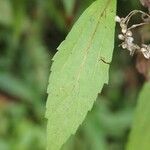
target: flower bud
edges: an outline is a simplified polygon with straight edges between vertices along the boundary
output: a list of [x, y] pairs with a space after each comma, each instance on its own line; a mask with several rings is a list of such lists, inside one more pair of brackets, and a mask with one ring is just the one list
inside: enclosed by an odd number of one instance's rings
[[126, 34], [126, 35], [131, 37], [132, 35], [132, 33], [129, 29]]
[[149, 59], [150, 57], [150, 51], [149, 51], [145, 48], [141, 48], [141, 51], [146, 59]]
[[115, 19], [116, 22], [121, 22], [121, 18], [118, 16], [116, 16]]
[[127, 44], [125, 43], [123, 43], [122, 46], [123, 49], [126, 49], [127, 48]]
[[118, 37], [120, 40], [124, 40], [126, 38], [122, 35], [124, 34], [119, 34]]

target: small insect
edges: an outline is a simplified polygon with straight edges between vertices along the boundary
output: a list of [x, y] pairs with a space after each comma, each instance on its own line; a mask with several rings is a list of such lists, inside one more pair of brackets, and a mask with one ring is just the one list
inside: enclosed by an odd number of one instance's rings
[[107, 62], [104, 57], [101, 57], [100, 60], [104, 63], [108, 65], [110, 65], [110, 62]]
[[131, 12], [124, 18], [121, 18], [118, 16], [115, 17], [115, 21], [119, 23], [121, 28], [121, 34], [118, 35], [119, 40], [120, 40], [123, 42], [119, 45], [124, 49], [130, 50], [129, 51], [131, 56], [133, 56], [135, 52], [141, 52], [146, 59], [150, 59], [150, 45], [142, 44], [139, 46], [139, 45], [134, 43], [134, 40], [132, 30], [140, 26], [147, 25], [145, 24], [150, 24], [150, 22], [147, 22], [145, 21], [141, 23], [132, 25], [133, 26], [128, 27], [129, 22], [132, 16], [138, 13], [142, 14], [141, 15], [142, 21], [143, 19], [144, 21], [143, 16], [145, 16], [150, 19], [150, 15], [142, 11], [138, 10], [135, 10]]

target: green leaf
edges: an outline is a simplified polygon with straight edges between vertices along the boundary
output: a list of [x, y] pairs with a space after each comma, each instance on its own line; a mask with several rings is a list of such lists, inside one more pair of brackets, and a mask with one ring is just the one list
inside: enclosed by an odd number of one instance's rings
[[150, 148], [150, 83], [146, 83], [139, 97], [139, 99], [137, 109], [135, 115], [135, 119], [133, 124], [133, 128], [131, 132], [130, 139], [128, 145], [127, 150], [149, 150]]
[[111, 62], [114, 44], [114, 39], [115, 23], [114, 19], [116, 10], [116, 0], [98, 0], [93, 3], [83, 14], [79, 19], [70, 32], [66, 39], [58, 48], [58, 53], [54, 56], [53, 60], [54, 60], [51, 70], [52, 71], [49, 79], [47, 107], [46, 116], [48, 120], [47, 132], [47, 136], [48, 150], [59, 150], [66, 141], [70, 136], [70, 135], [75, 133], [78, 127], [83, 121], [88, 111], [92, 108], [93, 104], [97, 97], [98, 93], [100, 93], [105, 83], [108, 83], [109, 77], [109, 64], [105, 62]]

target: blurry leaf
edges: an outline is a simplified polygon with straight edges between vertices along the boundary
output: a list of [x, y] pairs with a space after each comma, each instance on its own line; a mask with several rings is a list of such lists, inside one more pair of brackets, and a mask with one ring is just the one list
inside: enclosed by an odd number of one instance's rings
[[44, 150], [46, 145], [45, 142], [45, 132], [44, 128], [40, 127], [42, 126], [37, 126], [37, 125], [31, 122], [27, 119], [23, 119], [25, 120], [19, 120], [22, 121], [18, 124], [16, 124], [13, 134], [13, 136], [16, 138], [12, 138], [12, 141], [10, 141], [14, 144], [13, 145], [11, 149], [12, 150], [32, 150], [30, 149], [35, 150]]
[[111, 136], [120, 138], [128, 128], [130, 126], [133, 116], [133, 111], [130, 110], [132, 109], [122, 109], [121, 111], [113, 112], [109, 110], [108, 105], [106, 102], [108, 100], [106, 99], [101, 96], [99, 97], [98, 98], [96, 104], [95, 104], [93, 109], [91, 113], [89, 113], [86, 120], [84, 124], [87, 126], [89, 125], [87, 124], [91, 124], [94, 126], [93, 128], [97, 129], [97, 132], [94, 133], [100, 134], [98, 132], [102, 133], [99, 136], [106, 134]]
[[[30, 37], [28, 37], [26, 45], [26, 49], [27, 57], [29, 58], [24, 59], [23, 65], [27, 64], [26, 60], [27, 61], [30, 63], [27, 70], [24, 69], [26, 77], [27, 78], [31, 77], [30, 82], [31, 83], [33, 82], [37, 89], [39, 93], [41, 93], [45, 92], [46, 88], [46, 86], [48, 78], [48, 70], [51, 63], [50, 59], [51, 59], [50, 53], [47, 53], [47, 51], [45, 47], [42, 43], [40, 39], [37, 38], [31, 34], [30, 33]], [[30, 70], [30, 75], [26, 73]]]
[[[59, 52], [55, 55], [49, 82], [48, 92], [49, 94], [47, 103], [47, 107], [46, 116], [48, 120], [47, 134], [48, 150], [59, 150], [66, 141], [70, 136], [70, 135], [75, 133], [78, 127], [84, 119], [88, 111], [92, 108], [93, 104], [96, 99], [97, 95], [102, 89], [104, 84], [108, 82], [109, 64], [104, 62], [111, 62], [113, 49], [114, 39], [115, 22], [114, 22], [116, 2], [115, 0], [98, 0], [91, 5], [83, 14], [73, 28], [69, 34], [64, 42], [58, 48]], [[107, 37], [103, 35], [107, 35]]]
[[58, 27], [63, 30], [65, 27], [65, 21], [62, 15], [62, 12], [56, 7], [55, 0], [50, 0], [52, 1], [46, 1], [48, 2], [47, 5], [48, 9], [47, 7], [48, 14], [55, 24], [57, 24], [57, 28]]
[[8, 144], [8, 141], [4, 141], [6, 140], [0, 138], [0, 149], [3, 150], [10, 150], [10, 148]]
[[11, 96], [19, 98], [27, 101], [30, 102], [35, 98], [35, 95], [33, 90], [21, 80], [17, 78], [14, 77], [8, 73], [0, 73], [0, 90], [11, 95]]
[[99, 122], [100, 118], [99, 115], [100, 111], [97, 109], [100, 109], [99, 102], [97, 102], [94, 107], [91, 113], [88, 114], [86, 119], [84, 123], [83, 124], [82, 128], [84, 132], [87, 143], [85, 144], [92, 150], [105, 150], [107, 149], [105, 137], [105, 132], [102, 127], [101, 122]]
[[150, 148], [150, 83], [146, 83], [139, 97], [139, 99], [137, 109], [135, 115], [135, 119], [133, 125], [132, 131], [131, 132], [130, 139], [128, 145], [127, 150], [149, 150]]
[[23, 44], [21, 40], [23, 33], [28, 30], [29, 22], [29, 18], [27, 17], [24, 0], [19, 1], [17, 0], [12, 0], [10, 4], [12, 5], [13, 11], [13, 16], [12, 21], [11, 32], [9, 32], [10, 38], [8, 45], [8, 49], [6, 51], [6, 56], [9, 60], [9, 64], [8, 64], [9, 66], [7, 67], [11, 68], [13, 63], [14, 63], [15, 60], [16, 62], [16, 58], [18, 51], [18, 49], [22, 48]]
[[119, 111], [117, 113], [113, 113], [109, 112], [106, 113], [101, 111], [100, 113], [99, 111], [99, 117], [101, 122], [101, 126], [102, 126], [106, 133], [112, 136], [119, 137], [123, 136], [123, 135], [125, 132], [129, 127], [132, 121], [133, 116], [132, 115], [132, 111], [129, 109], [125, 110]]
[[12, 22], [12, 9], [10, 4], [10, 0], [0, 0], [0, 24], [6, 25], [10, 25]]
[[76, 0], [68, 0], [70, 1], [66, 0], [62, 0], [66, 11], [67, 15], [70, 16], [72, 15], [75, 3]]

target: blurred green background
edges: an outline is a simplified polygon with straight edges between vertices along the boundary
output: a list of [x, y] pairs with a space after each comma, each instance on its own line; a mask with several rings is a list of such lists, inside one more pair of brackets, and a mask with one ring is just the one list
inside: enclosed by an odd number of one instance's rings
[[[74, 23], [81, 14], [94, 0], [0, 0], [0, 150], [45, 150], [46, 144], [46, 119], [44, 118], [46, 97], [47, 97], [46, 90], [48, 82], [48, 78], [50, 71], [51, 59], [56, 52], [56, 49], [60, 43], [66, 36]], [[82, 126], [79, 129], [76, 135], [70, 138], [68, 142], [64, 145], [63, 150], [124, 150], [126, 144], [132, 121], [133, 114], [136, 104], [139, 91], [144, 81], [144, 77], [138, 73], [135, 67], [135, 59], [130, 57], [128, 51], [123, 51], [118, 46], [119, 42], [116, 37], [116, 41], [113, 60], [111, 65], [110, 76], [110, 84], [105, 86], [101, 96], [99, 96], [92, 111], [88, 115]], [[142, 9], [138, 0], [118, 0], [118, 8], [117, 12], [120, 16], [124, 16], [132, 10], [135, 9]], [[119, 28], [116, 28], [116, 32], [118, 33]]]

